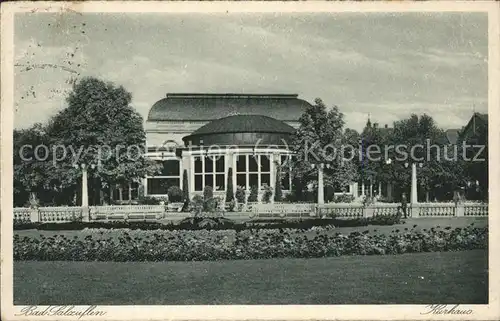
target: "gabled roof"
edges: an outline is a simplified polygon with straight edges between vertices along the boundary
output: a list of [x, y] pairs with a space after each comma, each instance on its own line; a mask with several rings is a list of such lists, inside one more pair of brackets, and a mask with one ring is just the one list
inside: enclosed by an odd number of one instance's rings
[[475, 112], [467, 124], [462, 132], [466, 136], [472, 134], [470, 133], [474, 133], [476, 129], [483, 126], [487, 129], [488, 127], [488, 115], [486, 114], [479, 113]]
[[460, 129], [449, 129], [445, 131], [445, 135], [446, 137], [447, 143], [452, 144], [456, 144], [457, 141], [460, 133]]
[[297, 121], [303, 113], [311, 104], [299, 98], [297, 94], [236, 94], [232, 93], [222, 94], [206, 94], [179, 93], [175, 94], [167, 94], [167, 97], [160, 100], [153, 105], [149, 112], [148, 121], [190, 121], [207, 121], [219, 119], [230, 115], [241, 114], [245, 114], [266, 115], [282, 121]]

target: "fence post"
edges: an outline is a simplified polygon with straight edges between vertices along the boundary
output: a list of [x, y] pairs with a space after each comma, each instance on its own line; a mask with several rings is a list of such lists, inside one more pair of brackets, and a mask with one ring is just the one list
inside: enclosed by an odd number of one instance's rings
[[407, 208], [409, 216], [407, 214], [408, 218], [419, 218], [419, 213], [420, 207], [418, 205], [412, 204]]
[[375, 210], [372, 206], [368, 205], [363, 208], [363, 216], [364, 218], [373, 217], [374, 215]]
[[85, 222], [89, 222], [90, 220], [90, 211], [88, 206], [82, 206], [82, 221]]
[[30, 221], [33, 222], [39, 222], [39, 212], [38, 208], [30, 208]]
[[457, 202], [455, 208], [455, 216], [458, 217], [463, 217], [465, 213], [465, 207], [463, 203]]

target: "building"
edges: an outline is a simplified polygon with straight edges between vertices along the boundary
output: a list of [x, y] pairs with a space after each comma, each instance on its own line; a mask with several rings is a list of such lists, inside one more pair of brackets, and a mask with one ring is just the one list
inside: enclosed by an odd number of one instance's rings
[[[487, 149], [488, 143], [488, 115], [474, 112], [465, 126], [460, 129], [448, 129], [444, 131], [444, 136], [440, 139], [440, 143], [444, 145], [461, 145], [463, 140], [469, 146], [477, 145], [477, 147], [468, 150], [467, 156], [470, 160], [477, 154], [479, 146], [486, 146], [482, 153], [482, 158], [488, 159]], [[488, 161], [484, 162], [472, 162], [467, 165], [465, 170], [472, 179], [464, 188], [464, 192], [466, 199], [484, 199], [488, 192]], [[356, 197], [368, 196], [391, 201], [398, 197], [394, 192], [394, 185], [389, 181], [378, 181], [375, 179], [376, 173], [368, 170], [364, 174], [365, 179], [360, 179], [357, 183], [357, 192], [353, 194]], [[377, 123], [372, 124], [369, 118], [362, 135], [366, 134], [367, 128], [378, 129], [381, 136], [385, 136], [390, 135], [394, 129], [387, 126], [379, 127]], [[426, 200], [430, 195], [426, 192]], [[451, 198], [454, 191], [450, 191]]]
[[[157, 197], [166, 196], [169, 186], [177, 186], [183, 189], [183, 174], [185, 170], [188, 177], [188, 188], [191, 196], [202, 192], [205, 186], [212, 186], [215, 195], [224, 196], [228, 181], [231, 179], [234, 187], [240, 186], [249, 191], [252, 186], [257, 186], [262, 192], [266, 185], [275, 188], [277, 163], [281, 164], [283, 173], [281, 182], [284, 193], [291, 190], [291, 178], [288, 173], [291, 154], [289, 147], [291, 136], [299, 125], [298, 121], [305, 109], [311, 105], [294, 94], [167, 94], [166, 98], [161, 99], [152, 106], [146, 124], [148, 156], [162, 164], [161, 175], [145, 178], [145, 195]], [[230, 168], [232, 168], [232, 176], [228, 177]]]

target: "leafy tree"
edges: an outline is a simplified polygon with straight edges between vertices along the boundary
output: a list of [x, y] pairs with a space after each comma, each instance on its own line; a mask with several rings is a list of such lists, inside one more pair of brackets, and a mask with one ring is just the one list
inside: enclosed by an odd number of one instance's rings
[[317, 184], [317, 169], [313, 169], [311, 165], [325, 163], [331, 166], [324, 169], [326, 186], [331, 186], [335, 184], [344, 186], [356, 179], [357, 173], [356, 168], [353, 161], [348, 160], [352, 151], [343, 149], [343, 146], [347, 146], [352, 137], [346, 135], [343, 128], [345, 123], [343, 114], [339, 110], [337, 106], [333, 106], [329, 111], [322, 100], [317, 98], [314, 105], [309, 106], [299, 120], [300, 125], [294, 136], [292, 149], [295, 153], [293, 160], [293, 180], [295, 184], [294, 191], [297, 196], [303, 195], [303, 189], [310, 183]]
[[383, 139], [381, 131], [376, 122], [373, 126], [369, 119], [360, 136], [360, 146], [361, 144], [359, 163], [359, 171], [361, 179], [366, 181], [367, 180], [373, 182], [376, 180], [382, 180], [384, 175], [383, 169], [384, 157], [382, 153], [382, 149], [386, 143]]
[[[392, 174], [392, 179], [396, 184], [400, 194], [404, 191], [409, 195], [411, 180], [411, 163], [414, 162], [421, 164], [417, 168], [418, 187], [421, 194], [419, 198], [429, 200], [432, 194], [435, 196], [446, 191], [451, 191], [461, 184], [463, 177], [462, 165], [454, 160], [449, 161], [444, 158], [445, 146], [446, 144], [444, 131], [437, 126], [434, 120], [430, 116], [425, 114], [420, 116], [413, 114], [408, 118], [394, 123], [394, 129], [389, 139], [390, 143], [395, 146], [400, 145], [407, 153], [407, 158], [400, 153], [396, 154], [393, 150], [389, 155], [393, 163], [385, 168]], [[414, 147], [421, 144], [424, 148], [416, 148]], [[411, 153], [412, 146], [414, 149], [413, 154], [413, 159]], [[446, 198], [451, 199], [451, 193]], [[408, 167], [404, 166], [406, 162]]]
[[[63, 145], [67, 149], [71, 146], [76, 153], [81, 149], [83, 151], [79, 157], [68, 157], [58, 164], [72, 177], [76, 177], [80, 174], [71, 166], [75, 163], [97, 164], [96, 170], [89, 170], [89, 180], [93, 190], [98, 191], [108, 186], [116, 184], [126, 184], [132, 181], [136, 181], [148, 175], [153, 175], [159, 171], [159, 165], [145, 156], [145, 133], [143, 127], [143, 119], [130, 105], [132, 97], [124, 88], [95, 78], [89, 77], [81, 80], [75, 84], [67, 99], [68, 106], [56, 115], [49, 126], [50, 136], [53, 144]], [[98, 203], [101, 196], [94, 197], [94, 203]]]
[[31, 192], [36, 198], [43, 194], [50, 180], [50, 176], [51, 172], [48, 171], [48, 162], [38, 160], [50, 155], [43, 149], [37, 149], [35, 154], [35, 148], [38, 146], [47, 146], [49, 142], [45, 126], [39, 123], [37, 123], [28, 129], [14, 130], [13, 137], [13, 149], [14, 153], [13, 157], [14, 173], [14, 202], [16, 206], [22, 206], [27, 203]]

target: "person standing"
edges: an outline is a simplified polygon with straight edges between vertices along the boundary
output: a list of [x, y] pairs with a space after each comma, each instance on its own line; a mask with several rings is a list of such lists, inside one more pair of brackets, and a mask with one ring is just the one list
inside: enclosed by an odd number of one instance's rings
[[404, 216], [405, 220], [407, 217], [407, 200], [406, 195], [407, 194], [403, 193], [401, 199], [401, 206]]

